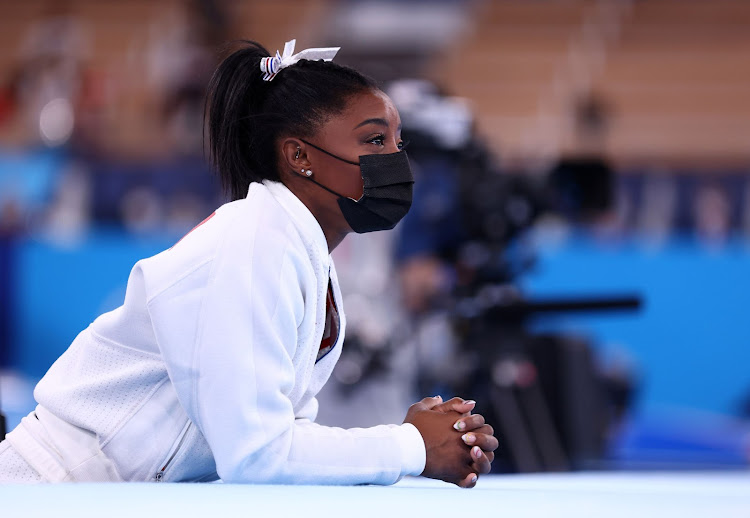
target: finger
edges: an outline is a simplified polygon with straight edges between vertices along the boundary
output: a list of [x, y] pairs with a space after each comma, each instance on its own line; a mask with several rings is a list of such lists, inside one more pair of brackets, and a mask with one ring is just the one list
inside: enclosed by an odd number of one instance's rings
[[462, 417], [455, 422], [453, 426], [455, 430], [463, 432], [472, 431], [477, 429], [485, 424], [484, 417], [478, 414]]
[[495, 453], [493, 452], [485, 452], [485, 455], [491, 464], [493, 462], [495, 457]]
[[463, 479], [457, 483], [458, 486], [464, 488], [472, 488], [475, 486], [479, 476], [475, 473], [471, 473]]
[[438, 394], [437, 396], [425, 398], [418, 403], [424, 405], [425, 409], [429, 410], [433, 410], [439, 404], [443, 403], [442, 397]]
[[410, 407], [410, 411], [417, 411], [430, 410], [436, 405], [442, 402], [442, 398], [438, 395], [439, 396], [429, 397], [425, 398], [418, 402], [411, 405]]
[[490, 472], [491, 467], [491, 463], [482, 450], [477, 446], [472, 448], [470, 453], [473, 461], [472, 464], [472, 468], [476, 473], [481, 474], [485, 474]]
[[484, 424], [484, 425], [474, 430], [473, 431], [473, 432], [478, 433], [482, 433], [488, 435], [493, 435], [494, 437], [494, 429], [491, 425], [487, 424]]
[[468, 415], [474, 409], [476, 402], [472, 400], [465, 400], [458, 397], [454, 397], [447, 401], [441, 403], [432, 408], [432, 410], [446, 412], [454, 411], [460, 414]]
[[476, 432], [468, 432], [461, 436], [462, 441], [469, 446], [477, 446], [484, 451], [493, 451], [497, 449], [499, 445], [498, 441], [494, 436]]

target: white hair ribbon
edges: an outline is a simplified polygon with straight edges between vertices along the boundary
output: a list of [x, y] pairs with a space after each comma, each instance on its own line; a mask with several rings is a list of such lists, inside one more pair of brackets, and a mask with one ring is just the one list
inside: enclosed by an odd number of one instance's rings
[[270, 57], [262, 58], [260, 62], [260, 69], [264, 74], [262, 78], [265, 81], [271, 81], [282, 69], [295, 64], [302, 59], [331, 61], [341, 47], [317, 48], [306, 49], [296, 54], [293, 54], [296, 42], [296, 38], [285, 43], [284, 52], [280, 55], [277, 50], [275, 57]]

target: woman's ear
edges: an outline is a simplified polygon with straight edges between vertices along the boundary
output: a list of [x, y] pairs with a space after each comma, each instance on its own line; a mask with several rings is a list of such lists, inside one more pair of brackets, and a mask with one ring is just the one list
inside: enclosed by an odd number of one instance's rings
[[310, 170], [311, 165], [307, 154], [306, 145], [298, 139], [288, 138], [282, 142], [282, 154], [283, 164], [285, 168], [293, 173], [300, 175], [304, 175], [304, 171]]

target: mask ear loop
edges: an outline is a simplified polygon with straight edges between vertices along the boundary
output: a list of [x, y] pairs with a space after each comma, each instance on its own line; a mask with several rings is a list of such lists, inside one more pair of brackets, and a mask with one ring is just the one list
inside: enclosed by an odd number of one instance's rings
[[[312, 182], [318, 186], [340, 198], [349, 199], [355, 202], [359, 201], [347, 196], [344, 196], [320, 183], [312, 178], [312, 171], [308, 169], [309, 170], [302, 169], [302, 173], [305, 174], [304, 178]], [[353, 162], [340, 157], [321, 148], [303, 139], [299, 139], [304, 143], [336, 159], [352, 165], [360, 166], [360, 162]]]
[[[349, 199], [355, 202], [359, 201], [352, 198], [344, 195], [337, 192], [318, 182], [311, 177], [312, 171], [308, 170], [302, 178], [308, 180], [316, 185], [320, 187], [339, 198], [345, 199]], [[309, 175], [306, 173], [310, 173]]]
[[346, 163], [359, 166], [361, 164], [358, 162], [354, 162], [340, 157], [332, 153], [313, 144], [303, 139], [299, 139], [304, 143], [330, 156]]

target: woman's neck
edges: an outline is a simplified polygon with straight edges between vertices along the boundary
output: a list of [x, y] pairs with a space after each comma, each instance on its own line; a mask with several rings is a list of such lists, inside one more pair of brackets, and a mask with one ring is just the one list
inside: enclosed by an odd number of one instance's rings
[[[321, 200], [320, 193], [316, 191], [309, 191], [307, 182], [300, 184], [294, 181], [290, 182], [285, 181], [284, 183], [289, 190], [303, 203], [315, 218], [323, 231], [327, 243], [329, 255], [339, 245], [351, 230], [349, 226], [345, 221], [337, 204], [331, 204], [329, 200]], [[326, 196], [333, 196], [328, 193], [325, 193]]]

